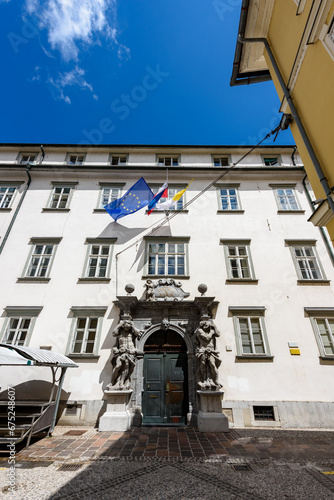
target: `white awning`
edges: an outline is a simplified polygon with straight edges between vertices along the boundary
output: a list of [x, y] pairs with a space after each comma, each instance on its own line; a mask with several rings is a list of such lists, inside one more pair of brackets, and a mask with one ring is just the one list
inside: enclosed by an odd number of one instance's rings
[[55, 352], [37, 348], [17, 346], [4, 344], [0, 344], [0, 365], [24, 365], [47, 366], [75, 367], [79, 366], [66, 356]]
[[22, 356], [18, 353], [15, 351], [0, 346], [0, 365], [33, 365], [34, 363], [33, 361]]

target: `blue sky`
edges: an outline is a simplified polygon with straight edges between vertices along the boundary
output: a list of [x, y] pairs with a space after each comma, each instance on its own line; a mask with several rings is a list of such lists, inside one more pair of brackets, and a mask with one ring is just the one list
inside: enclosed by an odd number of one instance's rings
[[[268, 131], [280, 122], [279, 101], [272, 81], [248, 86], [229, 87], [242, 0], [0, 0], [1, 53], [3, 70], [1, 80], [2, 112], [0, 142], [123, 144], [254, 144], [261, 140]], [[284, 131], [278, 138], [275, 144], [294, 144], [290, 131]]]

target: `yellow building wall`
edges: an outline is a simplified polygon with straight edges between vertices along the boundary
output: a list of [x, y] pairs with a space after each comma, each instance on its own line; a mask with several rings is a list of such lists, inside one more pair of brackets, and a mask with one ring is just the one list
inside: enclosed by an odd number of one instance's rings
[[[334, 186], [334, 138], [333, 127], [334, 105], [334, 62], [320, 39], [315, 43], [308, 46], [297, 80], [292, 92], [293, 101], [302, 122], [328, 182], [330, 187]], [[268, 34], [268, 39], [276, 60], [286, 84], [288, 83], [303, 32], [311, 6], [312, 0], [307, 0], [303, 13], [296, 17], [296, 4], [291, 0], [280, 0], [275, 2]], [[324, 198], [324, 192], [303, 141], [294, 121], [291, 125], [291, 130], [302, 159], [316, 198]], [[284, 98], [283, 93], [267, 54], [264, 54], [280, 99]], [[334, 221], [327, 226], [333, 241], [334, 239]], [[334, 10], [334, 4], [327, 18], [327, 23], [329, 23]]]

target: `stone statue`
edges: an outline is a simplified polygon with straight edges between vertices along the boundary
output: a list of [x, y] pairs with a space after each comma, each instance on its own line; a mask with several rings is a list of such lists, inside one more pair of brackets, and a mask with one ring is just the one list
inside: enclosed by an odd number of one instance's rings
[[145, 284], [144, 285], [146, 288], [146, 300], [150, 301], [154, 301], [155, 300], [154, 293], [154, 287], [153, 282], [151, 279], [147, 279]]
[[116, 338], [116, 345], [113, 349], [113, 353], [114, 355], [111, 362], [113, 366], [112, 379], [111, 384], [108, 385], [107, 389], [112, 389], [123, 390], [130, 389], [131, 385], [131, 376], [135, 367], [137, 351], [135, 347], [135, 340], [140, 337], [141, 333], [138, 329], [135, 328], [133, 321], [129, 320], [121, 320], [112, 335]]
[[221, 363], [219, 356], [219, 353], [216, 349], [216, 338], [221, 336], [212, 320], [206, 320], [200, 322], [199, 326], [195, 332], [195, 338], [197, 346], [196, 355], [198, 362], [198, 369], [197, 374], [199, 387], [204, 390], [218, 390], [222, 387], [218, 380], [218, 369]]

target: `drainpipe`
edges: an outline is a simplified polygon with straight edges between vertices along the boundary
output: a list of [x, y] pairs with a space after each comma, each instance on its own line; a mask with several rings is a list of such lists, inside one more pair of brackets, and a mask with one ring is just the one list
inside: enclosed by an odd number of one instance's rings
[[26, 194], [31, 182], [30, 169], [33, 165], [29, 163], [27, 163], [26, 168], [26, 174], [27, 172], [28, 180], [26, 186], [23, 193], [22, 194], [16, 209], [8, 227], [0, 247], [0, 254], [1, 254], [7, 240], [15, 221], [20, 209], [23, 202]]
[[[333, 247], [330, 241], [329, 240], [324, 228], [320, 226], [318, 226], [318, 227], [320, 231], [324, 242], [326, 246], [333, 265], [334, 265], [334, 254]], [[315, 208], [313, 202], [312, 204], [312, 199], [309, 191], [306, 184], [307, 175], [305, 175], [302, 182], [305, 190], [306, 196], [308, 200], [313, 213], [315, 212]]]
[[285, 97], [286, 97], [291, 113], [295, 121], [303, 140], [305, 146], [309, 154], [326, 196], [329, 206], [334, 214], [334, 202], [331, 196], [332, 190], [329, 186], [326, 178], [304, 127], [298, 114], [296, 107], [295, 107], [288, 89], [286, 86], [277, 64], [274, 56], [266, 38], [243, 38], [239, 33], [238, 38], [239, 43], [262, 43], [264, 44], [278, 80]]

